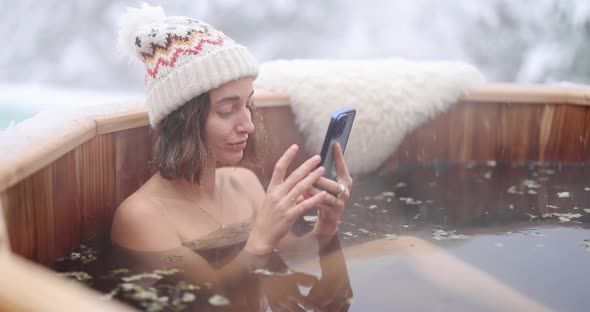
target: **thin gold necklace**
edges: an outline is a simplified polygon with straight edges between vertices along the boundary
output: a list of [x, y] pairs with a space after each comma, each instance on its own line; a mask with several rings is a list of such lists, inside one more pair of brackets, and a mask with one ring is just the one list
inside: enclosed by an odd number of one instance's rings
[[[219, 229], [225, 229], [226, 227], [226, 226], [220, 223], [214, 218], [203, 208], [199, 205], [197, 204], [196, 206], [204, 213], [216, 224], [219, 226]], [[186, 198], [189, 202], [193, 202], [194, 201], [187, 196], [187, 195], [180, 191], [176, 191], [179, 192], [180, 192], [184, 198]], [[223, 198], [224, 197], [220, 196], [221, 208], [222, 210], [223, 206]]]

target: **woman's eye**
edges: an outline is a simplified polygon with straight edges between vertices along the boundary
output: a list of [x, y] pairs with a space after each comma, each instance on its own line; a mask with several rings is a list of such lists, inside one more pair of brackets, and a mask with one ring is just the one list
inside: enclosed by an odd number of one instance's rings
[[225, 110], [218, 111], [218, 114], [223, 117], [227, 117], [232, 113], [233, 109], [223, 109]]

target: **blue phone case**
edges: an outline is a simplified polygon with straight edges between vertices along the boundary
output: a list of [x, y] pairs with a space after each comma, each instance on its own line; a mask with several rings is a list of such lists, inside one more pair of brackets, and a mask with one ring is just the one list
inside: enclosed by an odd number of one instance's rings
[[338, 179], [333, 154], [333, 147], [335, 143], [340, 143], [343, 153], [344, 153], [352, 127], [354, 119], [357, 111], [352, 107], [346, 107], [334, 112], [331, 116], [330, 122], [328, 127], [320, 155], [322, 160], [321, 161], [320, 166], [324, 166], [326, 170], [324, 174], [324, 177], [334, 180]]

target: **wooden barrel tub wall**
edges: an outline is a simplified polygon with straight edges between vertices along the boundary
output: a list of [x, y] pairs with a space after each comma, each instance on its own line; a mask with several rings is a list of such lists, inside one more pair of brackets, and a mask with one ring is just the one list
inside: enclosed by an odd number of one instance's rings
[[[150, 177], [149, 163], [151, 148], [147, 111], [139, 110], [81, 120], [73, 127], [59, 131], [49, 138], [33, 144], [0, 164], [0, 310], [56, 309], [60, 306], [119, 311], [128, 308], [116, 303], [85, 300], [94, 295], [91, 291], [64, 281], [45, 268], [79, 244], [96, 236], [108, 234], [114, 211], [120, 203]], [[523, 162], [528, 161], [590, 163], [590, 87], [526, 86], [508, 84], [487, 84], [476, 89], [449, 109], [411, 132], [382, 166], [388, 168], [414, 163], [489, 161]], [[262, 116], [269, 142], [264, 165], [256, 170], [263, 183], [268, 183], [274, 162], [291, 143], [303, 144], [303, 137], [297, 132], [287, 97], [267, 92], [256, 92], [255, 101]], [[40, 296], [56, 299], [48, 304], [39, 300]], [[301, 163], [307, 156], [301, 153], [295, 163]], [[30, 292], [31, 286], [42, 293]], [[36, 285], [23, 285], [30, 282]]]

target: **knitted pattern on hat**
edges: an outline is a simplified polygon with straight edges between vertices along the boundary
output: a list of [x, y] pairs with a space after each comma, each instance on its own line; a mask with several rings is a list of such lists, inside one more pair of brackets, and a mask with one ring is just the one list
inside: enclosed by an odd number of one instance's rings
[[151, 127], [155, 128], [160, 121], [176, 109], [197, 96], [231, 81], [246, 77], [256, 77], [258, 73], [258, 64], [246, 48], [238, 44], [220, 31], [201, 21], [186, 17], [179, 16], [167, 17], [161, 7], [153, 7], [143, 3], [141, 8], [128, 8], [127, 13], [122, 19], [118, 38], [119, 48], [135, 58], [140, 60], [146, 65], [145, 86], [148, 94], [147, 103]]

